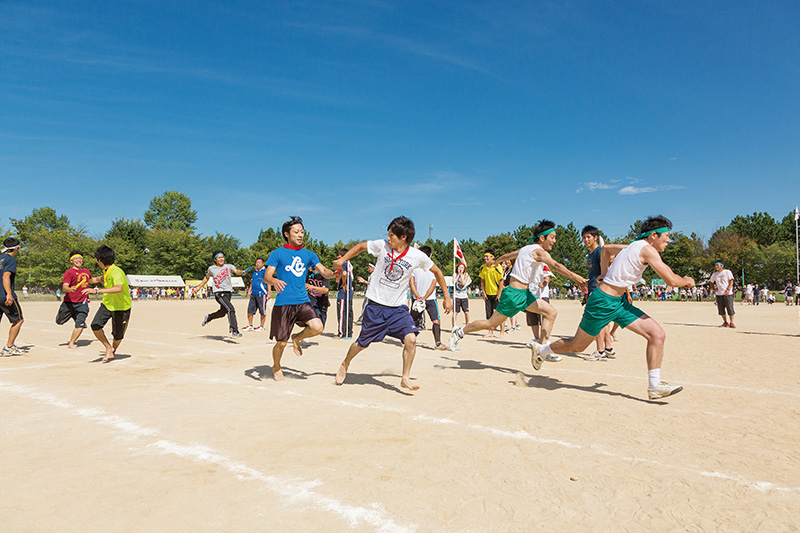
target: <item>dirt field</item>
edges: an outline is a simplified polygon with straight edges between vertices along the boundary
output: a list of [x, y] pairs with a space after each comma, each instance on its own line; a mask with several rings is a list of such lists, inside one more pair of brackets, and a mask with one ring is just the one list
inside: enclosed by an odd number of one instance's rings
[[[250, 332], [235, 340], [227, 336], [225, 319], [200, 327], [201, 316], [216, 306], [210, 302], [136, 302], [118, 360], [101, 365], [101, 346], [87, 330], [77, 351], [65, 348], [71, 327], [54, 324], [57, 302], [22, 303], [26, 321], [17, 343], [27, 353], [0, 359], [0, 406], [2, 410], [0, 516], [2, 531], [515, 531], [542, 530], [710, 531], [797, 531], [800, 526], [800, 308], [781, 305], [737, 306], [737, 330], [721, 329], [712, 303], [646, 303], [641, 306], [664, 326], [668, 336], [662, 379], [685, 386], [682, 393], [659, 402], [648, 402], [643, 340], [628, 331], [618, 332], [617, 360], [591, 363], [574, 354], [532, 371], [526, 328], [496, 341], [469, 335], [455, 352], [433, 351], [431, 331], [422, 332], [412, 375], [422, 388], [413, 395], [399, 388], [400, 346], [394, 340], [375, 345], [355, 358], [344, 387], [332, 383], [349, 342], [335, 338], [335, 316], [299, 359], [287, 349], [284, 382], [272, 381], [269, 333]], [[576, 302], [555, 302], [559, 315], [554, 335], [573, 334], [582, 309]], [[246, 323], [246, 301], [235, 301], [240, 323]], [[482, 316], [480, 301], [472, 301], [473, 318]], [[0, 331], [4, 339], [9, 322], [2, 321]]]

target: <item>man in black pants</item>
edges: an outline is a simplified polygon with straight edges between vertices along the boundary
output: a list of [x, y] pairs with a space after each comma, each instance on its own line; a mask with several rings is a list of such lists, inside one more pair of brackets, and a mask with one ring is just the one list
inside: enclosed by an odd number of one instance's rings
[[220, 309], [215, 312], [210, 314], [206, 314], [202, 322], [203, 327], [210, 321], [228, 315], [230, 333], [235, 337], [242, 337], [239, 331], [234, 307], [230, 300], [233, 289], [231, 277], [231, 274], [243, 275], [246, 271], [237, 269], [232, 264], [226, 264], [224, 254], [221, 250], [217, 250], [213, 254], [214, 265], [209, 266], [206, 275], [200, 283], [192, 287], [195, 290], [202, 288], [209, 280], [213, 280], [212, 288], [216, 301], [220, 304]]

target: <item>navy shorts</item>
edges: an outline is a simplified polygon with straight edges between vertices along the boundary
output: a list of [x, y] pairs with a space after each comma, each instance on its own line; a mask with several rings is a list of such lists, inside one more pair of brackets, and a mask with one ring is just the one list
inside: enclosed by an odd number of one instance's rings
[[263, 294], [264, 295], [251, 294], [248, 304], [247, 314], [255, 315], [258, 311], [262, 316], [266, 316], [266, 309], [267, 295]]
[[369, 301], [364, 309], [362, 316], [361, 331], [356, 343], [360, 348], [366, 348], [373, 342], [381, 342], [387, 335], [402, 341], [410, 333], [417, 334], [420, 330], [415, 326], [406, 304], [398, 307], [390, 307]]

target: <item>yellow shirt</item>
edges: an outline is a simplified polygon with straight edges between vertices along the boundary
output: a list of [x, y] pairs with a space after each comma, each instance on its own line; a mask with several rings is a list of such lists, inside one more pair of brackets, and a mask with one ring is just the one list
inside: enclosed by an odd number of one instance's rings
[[494, 296], [498, 294], [499, 284], [503, 278], [503, 271], [499, 265], [495, 265], [489, 269], [485, 264], [479, 273], [479, 277], [484, 280], [484, 289], [487, 296]]
[[111, 288], [118, 285], [122, 285], [122, 292], [118, 293], [103, 294], [103, 305], [110, 311], [122, 311], [130, 309], [132, 305], [131, 300], [129, 287], [125, 273], [120, 267], [112, 264], [104, 271], [103, 282], [104, 288]]

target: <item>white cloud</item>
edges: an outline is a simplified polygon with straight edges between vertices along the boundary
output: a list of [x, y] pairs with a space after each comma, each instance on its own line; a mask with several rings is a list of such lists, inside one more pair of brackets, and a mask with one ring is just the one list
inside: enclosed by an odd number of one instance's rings
[[630, 195], [655, 192], [669, 190], [682, 189], [686, 188], [682, 186], [672, 185], [666, 185], [668, 186], [648, 187], [638, 187], [628, 186], [621, 188], [618, 192], [622, 195]]

